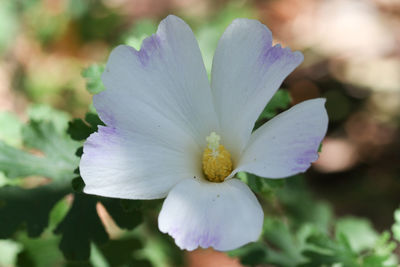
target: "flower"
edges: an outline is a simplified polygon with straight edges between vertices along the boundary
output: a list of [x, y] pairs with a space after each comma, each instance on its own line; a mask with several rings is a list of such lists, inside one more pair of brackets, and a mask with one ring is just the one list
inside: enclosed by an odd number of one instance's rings
[[237, 172], [246, 171], [263, 177], [276, 178], [286, 177], [306, 170], [318, 157], [318, 148], [326, 132], [328, 120], [323, 99], [315, 99], [303, 102], [276, 116], [252, 133], [254, 124], [266, 103], [274, 94], [286, 76], [303, 61], [302, 54], [277, 45], [273, 46], [271, 33], [267, 27], [255, 20], [237, 19], [226, 29], [218, 44], [213, 61], [210, 86], [197, 42], [189, 26], [183, 20], [171, 15], [161, 22], [156, 33], [144, 40], [140, 51], [122, 44], [112, 51], [102, 77], [106, 90], [94, 96], [93, 103], [101, 119], [106, 125], [90, 136], [84, 145], [84, 151], [80, 164], [81, 175], [86, 185], [83, 192], [109, 197], [129, 199], [154, 199], [166, 197], [158, 219], [159, 229], [173, 237], [180, 248], [190, 250], [200, 247], [212, 247], [218, 250], [230, 250], [259, 239], [263, 222], [263, 211], [258, 201], [247, 185], [234, 177]]

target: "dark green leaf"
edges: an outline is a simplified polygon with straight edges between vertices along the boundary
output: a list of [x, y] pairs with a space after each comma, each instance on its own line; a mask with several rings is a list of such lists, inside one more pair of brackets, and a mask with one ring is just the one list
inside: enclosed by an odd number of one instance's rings
[[259, 242], [255, 242], [257, 243], [251, 243], [235, 250], [229, 251], [228, 254], [229, 256], [239, 258], [241, 263], [244, 265], [249, 266], [254, 266], [268, 263], [267, 256], [268, 253], [267, 248], [265, 245]]
[[89, 124], [90, 124], [93, 130], [93, 131], [97, 131], [98, 125], [105, 125], [101, 120], [98, 115], [90, 112], [87, 112], [85, 116], [85, 121]]
[[278, 90], [269, 102], [261, 114], [259, 118], [259, 120], [266, 119], [270, 119], [278, 114], [278, 111], [281, 110], [285, 109], [289, 107], [291, 101], [289, 93], [287, 90], [281, 89], [282, 90]]
[[68, 128], [67, 132], [71, 137], [71, 138], [78, 141], [87, 139], [92, 132], [92, 130], [90, 126], [86, 124], [83, 120], [79, 119], [74, 119], [67, 124], [69, 125]]
[[92, 241], [98, 244], [102, 244], [108, 240], [108, 236], [97, 214], [96, 209], [97, 198], [96, 197], [84, 194], [75, 194], [74, 201], [71, 208], [65, 218], [58, 226], [55, 231], [56, 234], [61, 234], [62, 236], [60, 244], [60, 247], [66, 259], [77, 261], [84, 261], [88, 259], [90, 255], [90, 245]]
[[71, 182], [72, 188], [74, 191], [79, 193], [82, 192], [85, 185], [85, 184], [82, 178], [81, 177], [78, 177], [74, 178]]
[[81, 119], [74, 119], [73, 121], [69, 122], [69, 126], [67, 131], [71, 138], [79, 141], [87, 139], [90, 135], [90, 134], [98, 130], [98, 125], [104, 125], [104, 124], [96, 114], [91, 113], [87, 113], [85, 117], [85, 122]]
[[237, 174], [238, 179], [239, 178], [244, 182], [255, 192], [265, 196], [268, 196], [275, 192], [278, 189], [282, 188], [285, 184], [285, 179], [271, 179], [259, 177], [249, 173], [241, 172]]
[[106, 244], [100, 247], [101, 251], [106, 259], [110, 266], [120, 267], [121, 266], [131, 266], [150, 267], [152, 266], [150, 262], [146, 260], [137, 259], [137, 251], [143, 248], [141, 241], [135, 238], [130, 237], [125, 239], [117, 240], [111, 240]]
[[[142, 216], [140, 212], [136, 209], [132, 209], [128, 210], [123, 207], [120, 200], [121, 199], [102, 198], [101, 197], [100, 201], [104, 206], [107, 210], [110, 215], [114, 220], [119, 227], [127, 229], [132, 229], [139, 225], [142, 221]], [[131, 200], [130, 202], [138, 203], [135, 205], [139, 206], [140, 200]]]
[[40, 235], [47, 226], [49, 219], [49, 214], [56, 202], [57, 202], [68, 193], [69, 189], [65, 184], [60, 184], [55, 183], [39, 187], [32, 189], [25, 189], [18, 187], [7, 186], [0, 188], [0, 238], [7, 238], [13, 235], [16, 230], [24, 224], [27, 229], [28, 235], [32, 237], [36, 237]]

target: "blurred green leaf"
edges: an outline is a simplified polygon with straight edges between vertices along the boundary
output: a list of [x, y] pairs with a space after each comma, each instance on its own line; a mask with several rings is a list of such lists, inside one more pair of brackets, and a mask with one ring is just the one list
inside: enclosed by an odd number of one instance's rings
[[82, 71], [82, 76], [85, 78], [86, 82], [86, 89], [92, 94], [96, 94], [105, 90], [105, 88], [101, 80], [101, 76], [104, 70], [104, 66], [95, 64], [93, 64], [88, 67]]
[[127, 33], [128, 34], [124, 34], [122, 38], [122, 42], [128, 45], [133, 47], [137, 50], [140, 50], [141, 45], [143, 40], [147, 37], [155, 33], [157, 29], [157, 26], [155, 22], [151, 20], [146, 19], [142, 19], [144, 20], [137, 21], [134, 25]]
[[25, 226], [30, 237], [38, 237], [48, 225], [50, 211], [57, 202], [69, 192], [69, 188], [63, 184], [52, 183], [52, 184], [30, 189], [24, 189], [19, 187], [7, 186], [0, 188], [0, 238], [6, 238], [11, 237], [18, 228], [24, 225]]
[[280, 266], [296, 266], [304, 260], [302, 253], [303, 248], [301, 244], [294, 234], [290, 230], [288, 225], [283, 222], [282, 220], [270, 218], [266, 218], [264, 222], [263, 231], [263, 237], [273, 249], [268, 250], [268, 262], [271, 263], [277, 264]]
[[32, 121], [27, 125], [23, 127], [23, 139], [27, 147], [36, 149], [45, 154], [45, 156], [38, 156], [12, 147], [0, 141], [0, 171], [3, 171], [8, 178], [23, 177], [33, 175], [39, 175], [56, 180], [63, 179], [70, 179], [74, 176], [73, 171], [78, 164], [78, 159], [74, 154], [80, 144], [70, 139], [67, 134], [61, 134], [57, 133], [52, 123]]
[[321, 231], [324, 232], [328, 232], [333, 220], [333, 212], [331, 206], [327, 203], [323, 201], [316, 201], [310, 194], [306, 187], [303, 175], [298, 175], [286, 179], [286, 183], [284, 187], [276, 192], [279, 200], [289, 218], [290, 216], [291, 222], [294, 226], [299, 227], [305, 223], [311, 223]]
[[16, 262], [17, 255], [22, 249], [22, 245], [12, 240], [0, 240], [0, 256], [1, 254], [0, 261], [0, 266], [15, 266]]
[[326, 96], [327, 101], [325, 106], [329, 117], [329, 120], [334, 122], [339, 121], [344, 119], [350, 114], [351, 110], [351, 103], [349, 97], [347, 96], [342, 92], [336, 89], [334, 89], [327, 91], [324, 95], [325, 98]]
[[28, 115], [31, 121], [44, 122], [52, 123], [57, 133], [61, 134], [65, 134], [64, 133], [67, 127], [70, 117], [68, 113], [55, 109], [50, 106], [41, 104], [33, 104], [28, 107]]
[[34, 239], [26, 237], [25, 235], [20, 235], [18, 239], [19, 239], [24, 248], [18, 255], [17, 266], [26, 267], [56, 266], [64, 266], [65, 262], [63, 259], [61, 254], [57, 247], [57, 243], [59, 242], [59, 238], [52, 236], [42, 236], [44, 237]]
[[242, 247], [228, 252], [228, 255], [232, 257], [239, 258], [241, 264], [248, 266], [257, 266], [257, 265], [269, 263], [267, 259], [268, 252], [267, 247], [263, 244], [259, 242], [254, 242], [256, 243], [251, 243]]
[[355, 267], [359, 266], [357, 259], [357, 255], [352, 251], [347, 239], [343, 234], [338, 234], [337, 241], [331, 239], [325, 234], [316, 232], [307, 239], [307, 243], [311, 244], [308, 249], [303, 252], [303, 255], [310, 261], [300, 266], [329, 266], [333, 264], [342, 264], [341, 266]]
[[0, 140], [4, 141], [6, 144], [14, 146], [20, 146], [22, 141], [22, 135], [21, 133], [23, 125], [22, 123], [17, 116], [11, 113], [7, 112], [0, 112]]
[[351, 247], [354, 252], [358, 253], [366, 249], [373, 248], [379, 237], [377, 233], [373, 228], [371, 224], [368, 220], [364, 219], [357, 218], [351, 217], [342, 218], [337, 221], [336, 226], [336, 235], [342, 235], [346, 236]]
[[273, 194], [276, 190], [282, 188], [285, 184], [285, 179], [272, 179], [259, 177], [255, 175], [248, 173], [242, 172], [237, 173], [237, 177], [247, 184], [253, 191], [260, 194], [264, 196], [268, 196]]
[[394, 217], [395, 221], [392, 227], [393, 236], [399, 243], [400, 241], [400, 208], [397, 208], [394, 213]]
[[270, 119], [277, 115], [279, 110], [283, 110], [289, 107], [291, 100], [288, 90], [280, 89], [274, 95], [268, 103], [267, 105], [259, 117], [259, 120], [268, 119]]
[[16, 37], [19, 23], [16, 5], [11, 1], [0, 1], [0, 30], [1, 34], [0, 35], [0, 56], [13, 41]]
[[102, 253], [105, 259], [106, 259], [110, 266], [116, 267], [129, 266], [152, 267], [152, 264], [148, 261], [144, 259], [138, 259], [137, 251], [143, 248], [142, 242], [138, 239], [133, 237], [125, 238], [118, 240], [112, 240], [106, 244], [100, 247]]

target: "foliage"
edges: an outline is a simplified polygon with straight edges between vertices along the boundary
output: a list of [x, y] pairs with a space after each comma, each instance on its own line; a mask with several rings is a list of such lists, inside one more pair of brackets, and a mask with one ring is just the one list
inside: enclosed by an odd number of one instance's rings
[[[396, 245], [389, 240], [389, 232], [378, 234], [367, 220], [359, 218], [347, 217], [334, 220], [329, 219], [332, 213], [331, 208], [311, 198], [304, 193], [302, 198], [298, 198], [297, 208], [301, 213], [291, 213], [295, 207], [287, 200], [282, 201], [279, 209], [285, 210], [285, 213], [271, 217], [266, 217], [264, 224], [262, 238], [257, 242], [230, 252], [230, 256], [239, 257], [242, 263], [247, 266], [257, 266], [263, 264], [273, 264], [286, 267], [297, 266], [347, 266], [351, 267], [364, 266], [397, 266], [397, 260], [393, 253]], [[289, 190], [283, 187], [281, 194], [288, 194]], [[317, 217], [315, 213], [328, 215]], [[301, 207], [307, 202], [306, 210]], [[290, 179], [298, 180], [302, 178], [298, 177]], [[322, 212], [321, 207], [328, 209]], [[302, 218], [295, 218], [300, 214]], [[328, 218], [330, 224], [325, 223]], [[290, 182], [288, 188], [294, 183]]]
[[[122, 18], [113, 6], [102, 1], [66, 0], [64, 12], [57, 12], [57, 5], [52, 6], [49, 1], [0, 1], [0, 55], [7, 55], [4, 65], [11, 65], [22, 78], [12, 82], [30, 101], [47, 102], [84, 118], [71, 119], [67, 113], [41, 104], [33, 104], [27, 109], [28, 123], [23, 123], [16, 114], [0, 112], [0, 240], [0, 266], [152, 266], [161, 267], [180, 266], [185, 264], [183, 254], [175, 245], [171, 237], [159, 232], [157, 226], [157, 216], [161, 201], [134, 201], [106, 198], [83, 194], [84, 183], [79, 173], [79, 158], [83, 153], [82, 144], [102, 123], [93, 107], [85, 114], [90, 96], [105, 90], [101, 80], [104, 64], [90, 65], [81, 72], [83, 79], [79, 79], [79, 72], [88, 61], [87, 51], [99, 44], [101, 55], [117, 44], [124, 43], [139, 49], [143, 39], [156, 31], [156, 20], [136, 20], [130, 27], [132, 19]], [[335, 217], [332, 207], [324, 201], [317, 200], [310, 192], [302, 175], [285, 179], [266, 179], [247, 173], [239, 173], [238, 177], [255, 192], [264, 209], [265, 217], [262, 235], [259, 240], [228, 253], [233, 257], [237, 257], [245, 266], [302, 266], [367, 267], [398, 266], [398, 261], [394, 252], [396, 244], [391, 237], [400, 242], [400, 208], [394, 212], [395, 221], [391, 230], [378, 233], [367, 219], [355, 217]], [[242, 5], [240, 1], [232, 1], [222, 9], [217, 9], [205, 23], [200, 21], [205, 19], [184, 18], [193, 28], [203, 55], [207, 72], [210, 76], [214, 51], [221, 33], [234, 18], [241, 17], [255, 18], [256, 12], [251, 7]], [[322, 94], [328, 99], [327, 106], [330, 119], [336, 123], [349, 116], [355, 107], [344, 92], [331, 89]], [[279, 113], [289, 108], [292, 101], [289, 90], [279, 89], [262, 112], [255, 125], [256, 129]], [[8, 57], [25, 58], [19, 50], [27, 50], [35, 63], [33, 67], [23, 60], [21, 67], [6, 63]], [[43, 50], [61, 51], [56, 56], [43, 59]], [[27, 30], [28, 36], [18, 35], [19, 28]], [[34, 43], [14, 43], [18, 39], [25, 41], [33, 39]], [[76, 63], [79, 54], [85, 54], [81, 63]], [[67, 73], [73, 65], [79, 71]], [[345, 87], [356, 95], [360, 94], [353, 88]], [[85, 47], [83, 51], [74, 51], [74, 47]], [[37, 62], [50, 65], [37, 67]], [[14, 46], [19, 49], [7, 54]], [[87, 91], [81, 90], [85, 81]], [[70, 60], [65, 60], [65, 55], [71, 55]]]
[[[97, 213], [96, 206], [99, 202], [106, 208], [119, 227], [126, 229], [133, 229], [141, 223], [141, 213], [138, 209], [126, 208], [128, 206], [134, 207], [138, 204], [124, 202], [124, 206], [119, 199], [106, 199], [84, 194], [80, 191], [84, 186], [81, 178], [72, 179], [77, 176], [76, 171], [79, 161], [75, 153], [81, 144], [77, 140], [83, 140], [94, 131], [101, 122], [95, 114], [87, 114], [86, 121], [80, 120], [75, 120], [69, 123], [68, 130], [64, 115], [53, 117], [58, 112], [50, 112], [46, 119], [36, 112], [32, 112], [31, 116], [36, 118], [21, 128], [23, 150], [2, 142], [0, 148], [0, 169], [9, 178], [20, 178], [21, 184], [20, 186], [6, 186], [0, 188], [0, 238], [11, 238], [22, 226], [26, 228], [29, 237], [39, 237], [49, 225], [49, 217], [52, 210], [57, 203], [67, 195], [73, 194], [73, 203], [64, 217], [55, 224], [54, 234], [61, 235], [60, 248], [66, 259], [84, 261], [90, 259], [91, 243], [102, 244], [108, 242], [108, 235]], [[25, 179], [21, 178], [36, 175], [47, 178], [42, 185], [32, 188], [24, 188]], [[35, 260], [31, 259], [31, 254], [26, 247], [19, 255], [18, 261], [24, 262], [28, 261], [34, 265]], [[57, 131], [54, 121], [65, 123]], [[64, 132], [67, 131], [76, 141]]]

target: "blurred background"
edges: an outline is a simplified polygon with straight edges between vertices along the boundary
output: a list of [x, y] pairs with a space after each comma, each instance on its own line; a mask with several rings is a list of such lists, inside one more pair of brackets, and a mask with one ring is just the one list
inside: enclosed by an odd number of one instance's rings
[[[227, 25], [235, 18], [242, 17], [258, 19], [271, 29], [276, 42], [304, 52], [305, 62], [286, 79], [282, 87], [290, 93], [291, 105], [316, 97], [325, 97], [330, 120], [329, 131], [323, 143], [321, 157], [305, 175], [306, 183], [315, 197], [330, 204], [336, 216], [361, 216], [369, 219], [378, 231], [390, 228], [393, 223], [393, 211], [399, 206], [400, 200], [400, 0], [255, 0], [251, 1], [221, 0], [216, 1], [178, 0], [1, 0], [0, 8], [0, 138], [9, 144], [18, 145], [13, 127], [8, 124], [14, 117], [27, 122], [31, 108], [50, 106], [67, 113], [69, 118], [76, 117], [83, 118], [91, 103], [91, 94], [86, 90], [85, 80], [80, 73], [92, 63], [104, 65], [113, 46], [123, 43], [139, 48], [142, 39], [155, 32], [160, 20], [169, 14], [179, 15], [191, 26], [200, 44], [207, 69], [210, 70], [212, 58], [217, 42]], [[211, 251], [198, 251], [187, 256], [187, 266], [240, 266], [237, 260], [227, 258]], [[4, 256], [5, 251], [20, 251], [17, 243], [0, 243], [0, 257]], [[119, 232], [109, 219], [110, 231]], [[3, 258], [2, 266], [14, 266]], [[107, 214], [103, 215], [103, 221], [107, 222]]]

